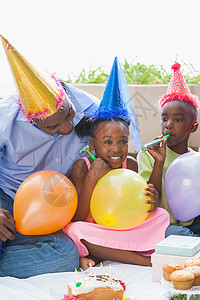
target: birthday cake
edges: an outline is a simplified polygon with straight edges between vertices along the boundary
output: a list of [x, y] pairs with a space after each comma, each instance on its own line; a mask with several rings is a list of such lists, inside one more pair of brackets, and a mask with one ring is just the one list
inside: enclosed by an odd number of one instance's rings
[[107, 274], [103, 274], [99, 275], [90, 275], [75, 282], [75, 281], [69, 283], [68, 288], [68, 296], [71, 297], [76, 297], [73, 299], [79, 299], [83, 298], [87, 300], [103, 300], [101, 299], [108, 300], [112, 300], [115, 298], [119, 298], [117, 299], [122, 300], [123, 298], [125, 288], [125, 284], [119, 280], [116, 280], [114, 277]]

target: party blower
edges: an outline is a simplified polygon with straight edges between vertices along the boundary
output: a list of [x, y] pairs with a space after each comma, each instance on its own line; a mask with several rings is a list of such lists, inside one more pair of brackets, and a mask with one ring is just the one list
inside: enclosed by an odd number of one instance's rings
[[96, 160], [96, 158], [92, 152], [90, 150], [88, 145], [84, 147], [80, 150], [80, 153], [87, 152], [93, 160]]
[[147, 151], [148, 149], [149, 148], [154, 146], [160, 143], [165, 139], [169, 138], [170, 136], [170, 134], [168, 134], [160, 138], [145, 144], [146, 145], [142, 146], [142, 151]]

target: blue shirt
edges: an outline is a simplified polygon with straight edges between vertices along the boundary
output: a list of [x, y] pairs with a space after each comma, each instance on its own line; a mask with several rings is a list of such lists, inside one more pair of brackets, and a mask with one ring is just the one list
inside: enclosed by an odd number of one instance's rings
[[[13, 198], [20, 185], [27, 177], [36, 172], [43, 170], [51, 170], [59, 172], [69, 177], [72, 165], [76, 160], [85, 155], [84, 153], [80, 155], [80, 149], [88, 144], [88, 136], [81, 139], [77, 136], [74, 129], [69, 135], [47, 134], [35, 125], [27, 121], [19, 110], [19, 107], [16, 103], [14, 97], [11, 97], [5, 101], [0, 100], [0, 187], [9, 195]], [[76, 114], [73, 121], [75, 127], [80, 120], [81, 120], [83, 116], [94, 112], [99, 104], [99, 100], [95, 97], [69, 85], [65, 85], [68, 94], [76, 109]]]

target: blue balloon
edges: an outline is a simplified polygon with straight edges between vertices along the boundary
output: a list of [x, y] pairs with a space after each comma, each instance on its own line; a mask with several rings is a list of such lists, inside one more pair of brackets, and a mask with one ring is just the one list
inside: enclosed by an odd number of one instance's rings
[[181, 155], [172, 162], [168, 169], [166, 173], [164, 184], [165, 191], [166, 197], [173, 214], [177, 220], [185, 222], [190, 220], [200, 215], [200, 153], [196, 152], [188, 152], [188, 153]]

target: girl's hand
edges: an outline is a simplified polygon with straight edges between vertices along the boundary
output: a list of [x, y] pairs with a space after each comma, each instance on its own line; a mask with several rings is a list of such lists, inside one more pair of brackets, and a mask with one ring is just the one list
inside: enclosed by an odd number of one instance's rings
[[97, 158], [91, 165], [91, 167], [89, 173], [90, 173], [89, 176], [94, 179], [94, 177], [97, 181], [107, 173], [111, 170], [111, 168], [107, 162], [103, 159], [101, 158]]
[[[160, 143], [162, 144], [158, 144], [152, 147], [148, 148], [148, 151], [155, 160], [157, 162], [162, 162], [164, 165], [164, 163], [166, 156], [166, 145], [167, 139], [165, 139]], [[155, 140], [162, 137], [162, 136], [155, 138]]]
[[150, 210], [146, 211], [149, 213], [155, 211], [155, 210], [158, 206], [159, 202], [159, 198], [158, 193], [155, 189], [153, 185], [154, 184], [148, 184], [148, 187], [145, 188], [145, 190], [144, 194], [152, 199], [146, 200], [146, 203], [151, 204], [151, 206]]

